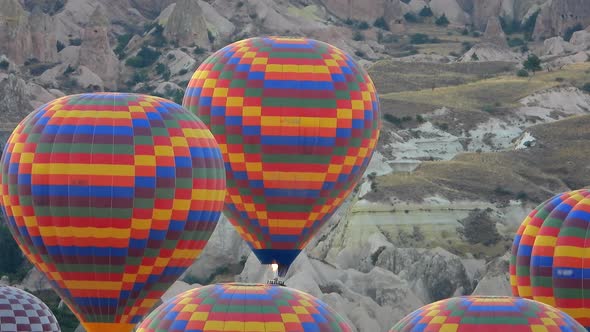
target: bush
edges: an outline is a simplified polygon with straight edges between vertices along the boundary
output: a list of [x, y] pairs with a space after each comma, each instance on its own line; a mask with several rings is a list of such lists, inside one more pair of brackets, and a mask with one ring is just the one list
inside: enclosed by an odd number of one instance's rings
[[469, 34], [469, 30], [466, 28], [464, 28], [461, 33], [463, 36], [467, 36]]
[[212, 44], [215, 42], [215, 37], [211, 31], [209, 30], [207, 30], [207, 34], [209, 42]]
[[366, 55], [363, 51], [359, 50], [357, 50], [354, 52], [357, 57], [361, 57], [361, 58], [366, 56]]
[[12, 236], [9, 229], [5, 225], [3, 219], [0, 223], [0, 276], [5, 275], [12, 275], [16, 273], [21, 265], [25, 261], [22, 253], [16, 242]]
[[524, 69], [521, 69], [517, 71], [517, 76], [520, 77], [528, 77], [529, 75], [528, 71]]
[[511, 47], [515, 47], [525, 45], [525, 41], [520, 38], [508, 38], [508, 46]]
[[528, 59], [523, 62], [523, 65], [526, 70], [533, 71], [533, 72], [541, 70], [541, 60], [534, 54], [528, 55]]
[[435, 22], [436, 25], [441, 26], [446, 26], [450, 23], [445, 14], [443, 14], [443, 15], [437, 18]]
[[421, 33], [416, 33], [410, 36], [410, 43], [415, 44], [425, 44], [431, 41], [428, 35]]
[[384, 30], [390, 30], [390, 28], [387, 22], [383, 16], [375, 20], [374, 24], [373, 25], [378, 28], [380, 28]]
[[9, 63], [7, 60], [4, 60], [0, 61], [0, 69], [4, 70], [8, 69], [10, 64]]
[[154, 29], [151, 35], [152, 37], [152, 41], [151, 45], [155, 47], [163, 47], [167, 44], [167, 40], [166, 39], [163, 35], [164, 27], [161, 25], [156, 23], [154, 27]]
[[474, 61], [478, 61], [479, 59], [478, 55], [474, 52], [471, 56], [471, 59]]
[[487, 246], [497, 243], [501, 238], [496, 228], [496, 224], [489, 216], [489, 210], [483, 210], [477, 209], [470, 212], [466, 218], [460, 221], [463, 227], [458, 228], [457, 231], [462, 237], [470, 243], [475, 244], [481, 243]]
[[590, 82], [587, 82], [589, 83], [585, 83], [582, 87], [582, 90], [586, 92], [590, 93]]
[[193, 51], [194, 54], [197, 55], [201, 55], [205, 53], [206, 51], [205, 49], [198, 46], [196, 46]]
[[83, 41], [79, 38], [74, 38], [76, 39], [69, 39], [69, 45], [72, 46], [80, 46], [82, 42]]
[[123, 35], [117, 36], [117, 44], [114, 50], [115, 54], [117, 55], [119, 59], [123, 59], [125, 57], [124, 50], [128, 44], [133, 35], [131, 34], [125, 34]]
[[426, 6], [424, 6], [419, 13], [419, 16], [425, 17], [429, 17], [433, 16], [433, 13], [430, 7]]
[[420, 123], [422, 123], [426, 122], [426, 121], [422, 115], [418, 114], [417, 116], [416, 114], [416, 121]]
[[418, 20], [418, 19], [415, 14], [409, 12], [405, 14], [404, 15], [404, 19], [408, 22], [417, 22]]
[[136, 56], [130, 58], [126, 61], [126, 65], [138, 68], [141, 68], [149, 66], [156, 62], [161, 54], [160, 52], [149, 47], [143, 46]]
[[361, 41], [365, 39], [364, 35], [358, 30], [355, 30], [353, 34], [353, 40], [357, 41]]
[[370, 27], [368, 23], [364, 21], [360, 21], [362, 22], [359, 22], [358, 27], [357, 25], [358, 29], [363, 30], [369, 29], [369, 27]]

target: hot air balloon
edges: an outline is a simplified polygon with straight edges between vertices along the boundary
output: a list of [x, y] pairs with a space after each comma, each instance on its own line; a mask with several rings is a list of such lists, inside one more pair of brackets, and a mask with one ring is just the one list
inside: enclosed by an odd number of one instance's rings
[[590, 283], [585, 282], [590, 276], [585, 267], [588, 266], [587, 249], [590, 245], [587, 233], [590, 223], [590, 190], [582, 189], [556, 195], [534, 209], [523, 222], [518, 231], [513, 244], [512, 252], [515, 257], [511, 259], [510, 268], [513, 295], [530, 298], [553, 306], [567, 313], [587, 328], [590, 328], [590, 302], [584, 300], [590, 292]]
[[309, 241], [349, 195], [363, 174], [371, 158], [379, 136], [380, 122], [378, 97], [370, 77], [349, 55], [329, 44], [306, 38], [269, 37], [247, 39], [228, 45], [207, 58], [192, 76], [182, 104], [206, 123], [219, 143], [225, 162], [228, 189], [225, 204], [224, 213], [263, 264], [278, 264], [279, 276], [284, 276], [289, 266]]
[[317, 298], [297, 290], [286, 287], [261, 284], [249, 284], [232, 283], [211, 285], [186, 291], [170, 299], [151, 312], [138, 327], [137, 332], [179, 332], [190, 331], [211, 332], [222, 331], [235, 332], [250, 331], [329, 332], [352, 331], [342, 317]]
[[14, 287], [6, 286], [0, 286], [0, 331], [5, 332], [19, 332], [23, 331], [32, 332], [61, 332], [60, 327], [55, 317], [49, 308], [39, 299], [33, 295], [23, 290]]
[[89, 332], [110, 331], [130, 331], [155, 304], [170, 285], [193, 263], [214, 230], [222, 210], [225, 193], [225, 177], [222, 157], [217, 144], [211, 133], [197, 117], [173, 102], [160, 98], [136, 94], [98, 93], [68, 96], [54, 100], [40, 107], [24, 119], [13, 132], [6, 145], [1, 162], [1, 204], [9, 229], [28, 259], [47, 276], [52, 286]]
[[389, 332], [469, 332], [473, 331], [482, 332], [536, 332], [540, 331], [553, 332], [586, 332], [585, 328], [568, 315], [548, 305], [529, 299], [510, 297], [472, 296], [450, 298], [432, 303], [418, 309], [402, 319]]

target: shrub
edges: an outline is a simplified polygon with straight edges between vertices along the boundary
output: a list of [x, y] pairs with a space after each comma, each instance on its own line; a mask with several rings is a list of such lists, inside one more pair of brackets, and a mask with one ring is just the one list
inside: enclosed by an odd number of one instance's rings
[[22, 253], [16, 242], [12, 236], [9, 229], [4, 225], [4, 220], [0, 224], [0, 275], [7, 275], [15, 273], [24, 261], [24, 258]]
[[359, 22], [358, 27], [357, 25], [358, 29], [363, 30], [369, 29], [369, 27], [370, 27], [368, 23], [364, 21], [360, 21], [362, 22]]
[[418, 114], [417, 116], [416, 114], [416, 121], [420, 123], [422, 123], [426, 122], [426, 121], [422, 115]]
[[410, 36], [410, 43], [415, 44], [425, 44], [431, 41], [428, 35], [421, 33], [416, 33]]
[[528, 58], [523, 63], [524, 68], [528, 70], [533, 72], [541, 70], [541, 61], [538, 56], [534, 55], [536, 54], [532, 54], [528, 56]]
[[429, 17], [433, 16], [433, 13], [430, 7], [426, 6], [424, 6], [419, 13], [419, 16], [425, 17]]
[[471, 56], [471, 59], [474, 61], [478, 61], [479, 59], [478, 55], [474, 52]]
[[463, 36], [467, 36], [469, 34], [469, 30], [466, 28], [464, 28], [461, 33]]
[[363, 51], [359, 50], [357, 50], [354, 52], [356, 56], [361, 57], [361, 58], [366, 56], [366, 55]]
[[161, 54], [160, 52], [149, 47], [143, 46], [136, 56], [130, 58], [126, 61], [126, 65], [138, 68], [146, 67], [152, 65], [158, 59]]
[[515, 47], [525, 45], [525, 41], [520, 38], [508, 38], [508, 43], [509, 47]]
[[117, 36], [117, 44], [114, 50], [115, 54], [117, 55], [119, 59], [123, 59], [125, 57], [124, 50], [128, 44], [133, 35], [131, 34], [122, 34], [124, 35]]
[[446, 26], [450, 23], [445, 14], [443, 14], [443, 15], [437, 18], [435, 22], [436, 25], [441, 26]]
[[151, 45], [155, 47], [163, 47], [167, 44], [167, 40], [166, 39], [163, 35], [164, 27], [156, 22], [154, 29], [151, 35], [152, 37], [152, 41]]
[[582, 87], [582, 90], [586, 92], [590, 93], [590, 82], [587, 82], [589, 83], [585, 83]]
[[353, 34], [353, 40], [357, 41], [361, 41], [365, 39], [364, 36], [359, 30], [355, 30]]
[[80, 46], [82, 42], [83, 41], [79, 38], [74, 38], [76, 39], [69, 39], [69, 45], [74, 46]]
[[530, 40], [535, 27], [537, 18], [541, 10], [537, 10], [536, 12], [530, 15], [522, 25], [521, 28], [525, 36], [525, 39]]
[[188, 74], [188, 69], [184, 68], [185, 69], [181, 69], [178, 73], [178, 75], [179, 75], [181, 76], [186, 74], [187, 72]]
[[373, 25], [378, 28], [380, 28], [384, 30], [390, 30], [390, 28], [387, 22], [383, 16], [375, 20], [374, 24]]
[[207, 34], [209, 42], [212, 44], [215, 42], [215, 37], [211, 31], [209, 30], [207, 30]]
[[418, 20], [418, 19], [415, 14], [409, 12], [405, 14], [404, 15], [404, 19], [408, 22], [417, 22]]
[[503, 16], [499, 18], [501, 26], [504, 32], [508, 35], [510, 35], [514, 33], [518, 33], [521, 29], [521, 26], [518, 20], [511, 18]]
[[9, 62], [7, 60], [3, 59], [4, 60], [0, 61], [0, 69], [5, 70], [9, 68]]
[[194, 54], [197, 55], [201, 55], [205, 53], [206, 51], [205, 49], [198, 46], [196, 46], [193, 51]]
[[521, 69], [517, 71], [517, 76], [520, 77], [528, 77], [529, 75], [528, 71], [524, 69]]
[[501, 238], [496, 228], [496, 224], [489, 216], [488, 210], [484, 210], [476, 209], [477, 210], [471, 211], [467, 217], [460, 221], [463, 227], [457, 229], [458, 233], [466, 240], [470, 243], [475, 244], [480, 243], [486, 245], [492, 245], [498, 242]]

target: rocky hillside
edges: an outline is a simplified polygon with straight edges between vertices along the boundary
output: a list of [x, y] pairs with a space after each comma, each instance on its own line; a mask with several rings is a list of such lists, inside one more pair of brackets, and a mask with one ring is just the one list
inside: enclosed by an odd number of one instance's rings
[[[398, 319], [423, 304], [454, 295], [469, 294], [509, 294], [506, 256], [516, 227], [534, 205], [556, 192], [590, 185], [589, 158], [585, 150], [590, 132], [590, 10], [586, 0], [242, 0], [181, 0], [177, 1], [133, 0], [0, 0], [0, 144], [23, 117], [41, 104], [65, 94], [87, 91], [132, 91], [163, 96], [180, 102], [191, 74], [209, 54], [235, 40], [258, 35], [288, 35], [305, 36], [329, 42], [353, 54], [370, 73], [380, 94], [384, 126], [378, 149], [360, 186], [297, 260], [288, 275], [287, 284], [322, 298], [348, 319], [357, 331], [387, 331]], [[224, 218], [200, 258], [164, 298], [200, 284], [237, 280], [263, 282], [270, 276]], [[9, 282], [40, 292], [57, 305], [58, 301], [38, 272], [24, 265], [9, 273]], [[70, 332], [78, 325], [74, 322], [63, 329]], [[66, 318], [67, 309], [56, 309]]]

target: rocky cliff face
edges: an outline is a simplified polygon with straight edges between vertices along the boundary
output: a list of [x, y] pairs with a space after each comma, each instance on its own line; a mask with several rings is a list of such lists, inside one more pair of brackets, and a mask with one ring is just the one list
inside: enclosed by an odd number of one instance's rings
[[350, 18], [352, 19], [364, 21], [371, 23], [380, 17], [384, 17], [387, 21], [391, 21], [402, 16], [403, 15], [400, 3], [398, 0], [369, 0], [365, 1], [341, 0], [321, 0], [327, 9], [339, 18], [344, 19]]
[[109, 31], [109, 23], [102, 6], [98, 6], [91, 16], [82, 34], [82, 43], [80, 47], [80, 65], [87, 67], [89, 69], [103, 80], [105, 88], [112, 90], [116, 89], [119, 72], [119, 61], [111, 48], [108, 35]]
[[203, 12], [197, 0], [181, 0], [176, 2], [176, 4], [169, 18], [164, 30], [164, 36], [169, 40], [178, 44], [178, 46], [187, 46], [198, 45], [202, 47], [209, 47], [209, 41], [205, 19], [203, 17]]
[[550, 0], [543, 8], [540, 12], [536, 23], [533, 35], [534, 38], [548, 38], [557, 35], [563, 36], [568, 29], [572, 28], [578, 24], [583, 27], [590, 25], [590, 5], [587, 0]]
[[17, 0], [0, 0], [0, 52], [5, 53], [11, 60], [20, 65], [24, 63], [32, 54], [31, 34], [29, 27], [28, 13], [25, 11]]

